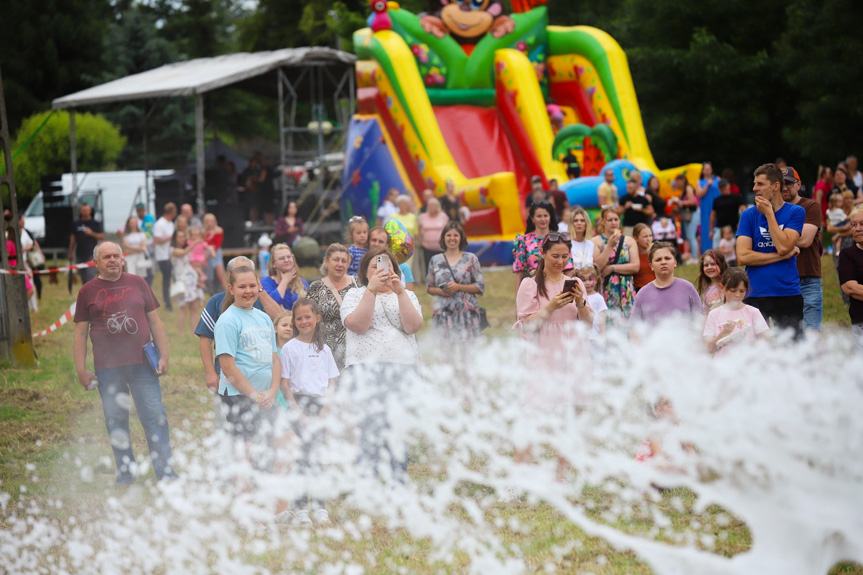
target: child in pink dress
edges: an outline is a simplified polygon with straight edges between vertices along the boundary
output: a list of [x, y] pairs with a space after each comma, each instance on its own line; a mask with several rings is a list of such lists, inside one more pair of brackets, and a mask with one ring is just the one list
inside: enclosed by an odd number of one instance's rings
[[189, 254], [189, 261], [191, 265], [199, 275], [198, 287], [205, 287], [207, 278], [205, 272], [206, 263], [209, 257], [215, 256], [215, 251], [204, 241], [202, 229], [198, 227], [190, 227], [189, 232], [189, 244], [193, 244], [198, 241], [194, 246]]

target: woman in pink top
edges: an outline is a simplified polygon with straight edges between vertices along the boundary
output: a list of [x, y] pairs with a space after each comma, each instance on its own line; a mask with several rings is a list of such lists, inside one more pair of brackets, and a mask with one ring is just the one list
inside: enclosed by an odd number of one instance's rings
[[[520, 283], [516, 298], [517, 318], [526, 338], [537, 343], [537, 353], [531, 353], [532, 359], [542, 358], [538, 365], [551, 366], [555, 373], [538, 374], [525, 384], [523, 405], [540, 416], [554, 412], [565, 419], [573, 415], [576, 398], [575, 381], [584, 382], [591, 372], [588, 350], [589, 333], [593, 323], [593, 312], [587, 303], [585, 286], [580, 279], [566, 277], [563, 272], [570, 260], [571, 238], [568, 233], [550, 232], [543, 238], [540, 249], [540, 259], [534, 276], [526, 278]], [[516, 463], [530, 463], [532, 459], [531, 445], [517, 445], [514, 458]], [[562, 481], [569, 467], [565, 459], [558, 456], [557, 480]], [[510, 488], [501, 500], [510, 500], [515, 494]], [[566, 280], [573, 282], [571, 291], [563, 291]], [[584, 329], [579, 332], [576, 328], [577, 321], [583, 323]]]
[[418, 215], [419, 237], [419, 242], [422, 249], [423, 258], [421, 258], [422, 268], [422, 273], [419, 277], [424, 279], [427, 275], [428, 271], [428, 265], [432, 257], [443, 252], [440, 248], [440, 240], [442, 232], [444, 228], [450, 219], [446, 213], [442, 211], [440, 201], [435, 197], [431, 197], [426, 204], [426, 211]]

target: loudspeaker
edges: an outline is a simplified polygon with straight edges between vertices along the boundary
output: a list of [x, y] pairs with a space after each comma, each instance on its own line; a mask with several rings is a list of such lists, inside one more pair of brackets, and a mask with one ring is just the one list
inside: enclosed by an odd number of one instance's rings
[[176, 204], [178, 209], [182, 204], [186, 202], [186, 196], [182, 180], [175, 176], [169, 176], [161, 178], [154, 178], [155, 212], [154, 216], [158, 218], [163, 212], [165, 204], [172, 202]]
[[73, 207], [70, 205], [65, 205], [61, 202], [57, 202], [50, 204], [45, 200], [44, 208], [45, 230], [45, 238], [41, 243], [44, 247], [59, 248], [68, 248], [73, 229], [74, 218], [73, 213]]

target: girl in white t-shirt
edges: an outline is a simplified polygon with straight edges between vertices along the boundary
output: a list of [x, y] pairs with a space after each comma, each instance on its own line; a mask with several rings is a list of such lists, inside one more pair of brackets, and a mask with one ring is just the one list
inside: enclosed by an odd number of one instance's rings
[[[308, 298], [300, 298], [292, 307], [292, 323], [294, 337], [283, 346], [280, 355], [281, 371], [281, 389], [292, 411], [293, 430], [300, 439], [302, 455], [297, 459], [298, 469], [309, 483], [312, 479], [312, 474], [319, 469], [319, 456], [315, 452], [324, 442], [324, 431], [316, 420], [326, 417], [336, 380], [339, 374], [332, 351], [324, 342], [320, 313], [316, 302]], [[329, 523], [329, 518], [322, 500], [311, 499], [312, 517], [309, 517], [309, 503], [307, 494], [303, 493], [294, 503], [294, 521], [301, 525], [312, 525], [312, 518], [317, 524]]]
[[710, 351], [719, 354], [724, 354], [727, 347], [733, 343], [746, 340], [751, 341], [769, 332], [769, 327], [758, 309], [743, 303], [749, 289], [749, 280], [745, 272], [739, 268], [728, 268], [722, 276], [721, 287], [724, 297], [725, 303], [715, 308], [709, 312], [703, 334], [706, 343]]
[[595, 265], [591, 264], [590, 266], [580, 268], [576, 271], [576, 275], [584, 284], [586, 291], [586, 297], [588, 304], [594, 312], [594, 317], [593, 326], [590, 335], [591, 348], [595, 348], [600, 343], [605, 334], [607, 306], [602, 294], [596, 292], [596, 287], [601, 277], [599, 270]]

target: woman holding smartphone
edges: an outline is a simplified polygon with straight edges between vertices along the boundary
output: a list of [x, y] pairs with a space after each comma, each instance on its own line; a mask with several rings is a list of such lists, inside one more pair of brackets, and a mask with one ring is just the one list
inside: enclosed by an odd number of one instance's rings
[[443, 227], [439, 242], [444, 253], [434, 255], [430, 261], [427, 277], [427, 290], [429, 294], [435, 296], [434, 305], [433, 326], [436, 333], [449, 342], [464, 342], [480, 337], [481, 333], [480, 320], [480, 308], [477, 297], [485, 292], [485, 283], [479, 260], [474, 254], [464, 251], [467, 245], [467, 239], [461, 224], [456, 221], [451, 221]]
[[541, 245], [541, 258], [534, 277], [527, 278], [521, 283], [516, 297], [517, 319], [527, 333], [543, 347], [547, 344], [552, 345], [564, 338], [572, 335], [571, 330], [576, 322], [583, 322], [586, 328], [592, 327], [593, 312], [586, 302], [586, 290], [581, 279], [565, 277], [564, 271], [569, 261], [571, 245], [571, 237], [568, 233], [550, 232], [544, 239]]
[[362, 257], [358, 271], [358, 277], [361, 287], [349, 290], [344, 296], [341, 308], [341, 317], [346, 329], [345, 371], [342, 377], [346, 384], [342, 386], [352, 394], [345, 408], [349, 418], [351, 410], [358, 421], [360, 449], [359, 464], [361, 471], [376, 476], [380, 476], [382, 455], [385, 451], [389, 453], [390, 477], [400, 484], [404, 482], [407, 472], [407, 448], [403, 441], [391, 442], [389, 409], [410, 386], [420, 360], [419, 350], [415, 334], [422, 328], [423, 322], [421, 307], [415, 294], [404, 287], [397, 272], [398, 264], [394, 256], [384, 248], [373, 247]]
[[[554, 421], [554, 416], [565, 422], [574, 415], [578, 393], [575, 384], [576, 379], [581, 385], [588, 379], [591, 372], [589, 351], [589, 336], [595, 315], [587, 302], [586, 288], [580, 278], [566, 278], [564, 271], [569, 261], [571, 249], [571, 236], [567, 233], [549, 232], [541, 243], [541, 258], [534, 276], [523, 280], [519, 287], [516, 299], [518, 325], [522, 326], [525, 338], [536, 343], [536, 351], [529, 354], [533, 358], [541, 357], [542, 361], [536, 364], [537, 373], [524, 386], [520, 403], [525, 413], [520, 420], [523, 425], [531, 426], [537, 421]], [[532, 447], [530, 443], [515, 443], [515, 463], [526, 464], [532, 462]], [[569, 466], [564, 457], [558, 456], [557, 478], [560, 482], [564, 479]], [[515, 429], [513, 435], [516, 441], [534, 434], [536, 429], [524, 430]], [[510, 501], [518, 496], [514, 489], [510, 488], [501, 497], [501, 501]], [[580, 321], [585, 329], [580, 332], [575, 328]]]

